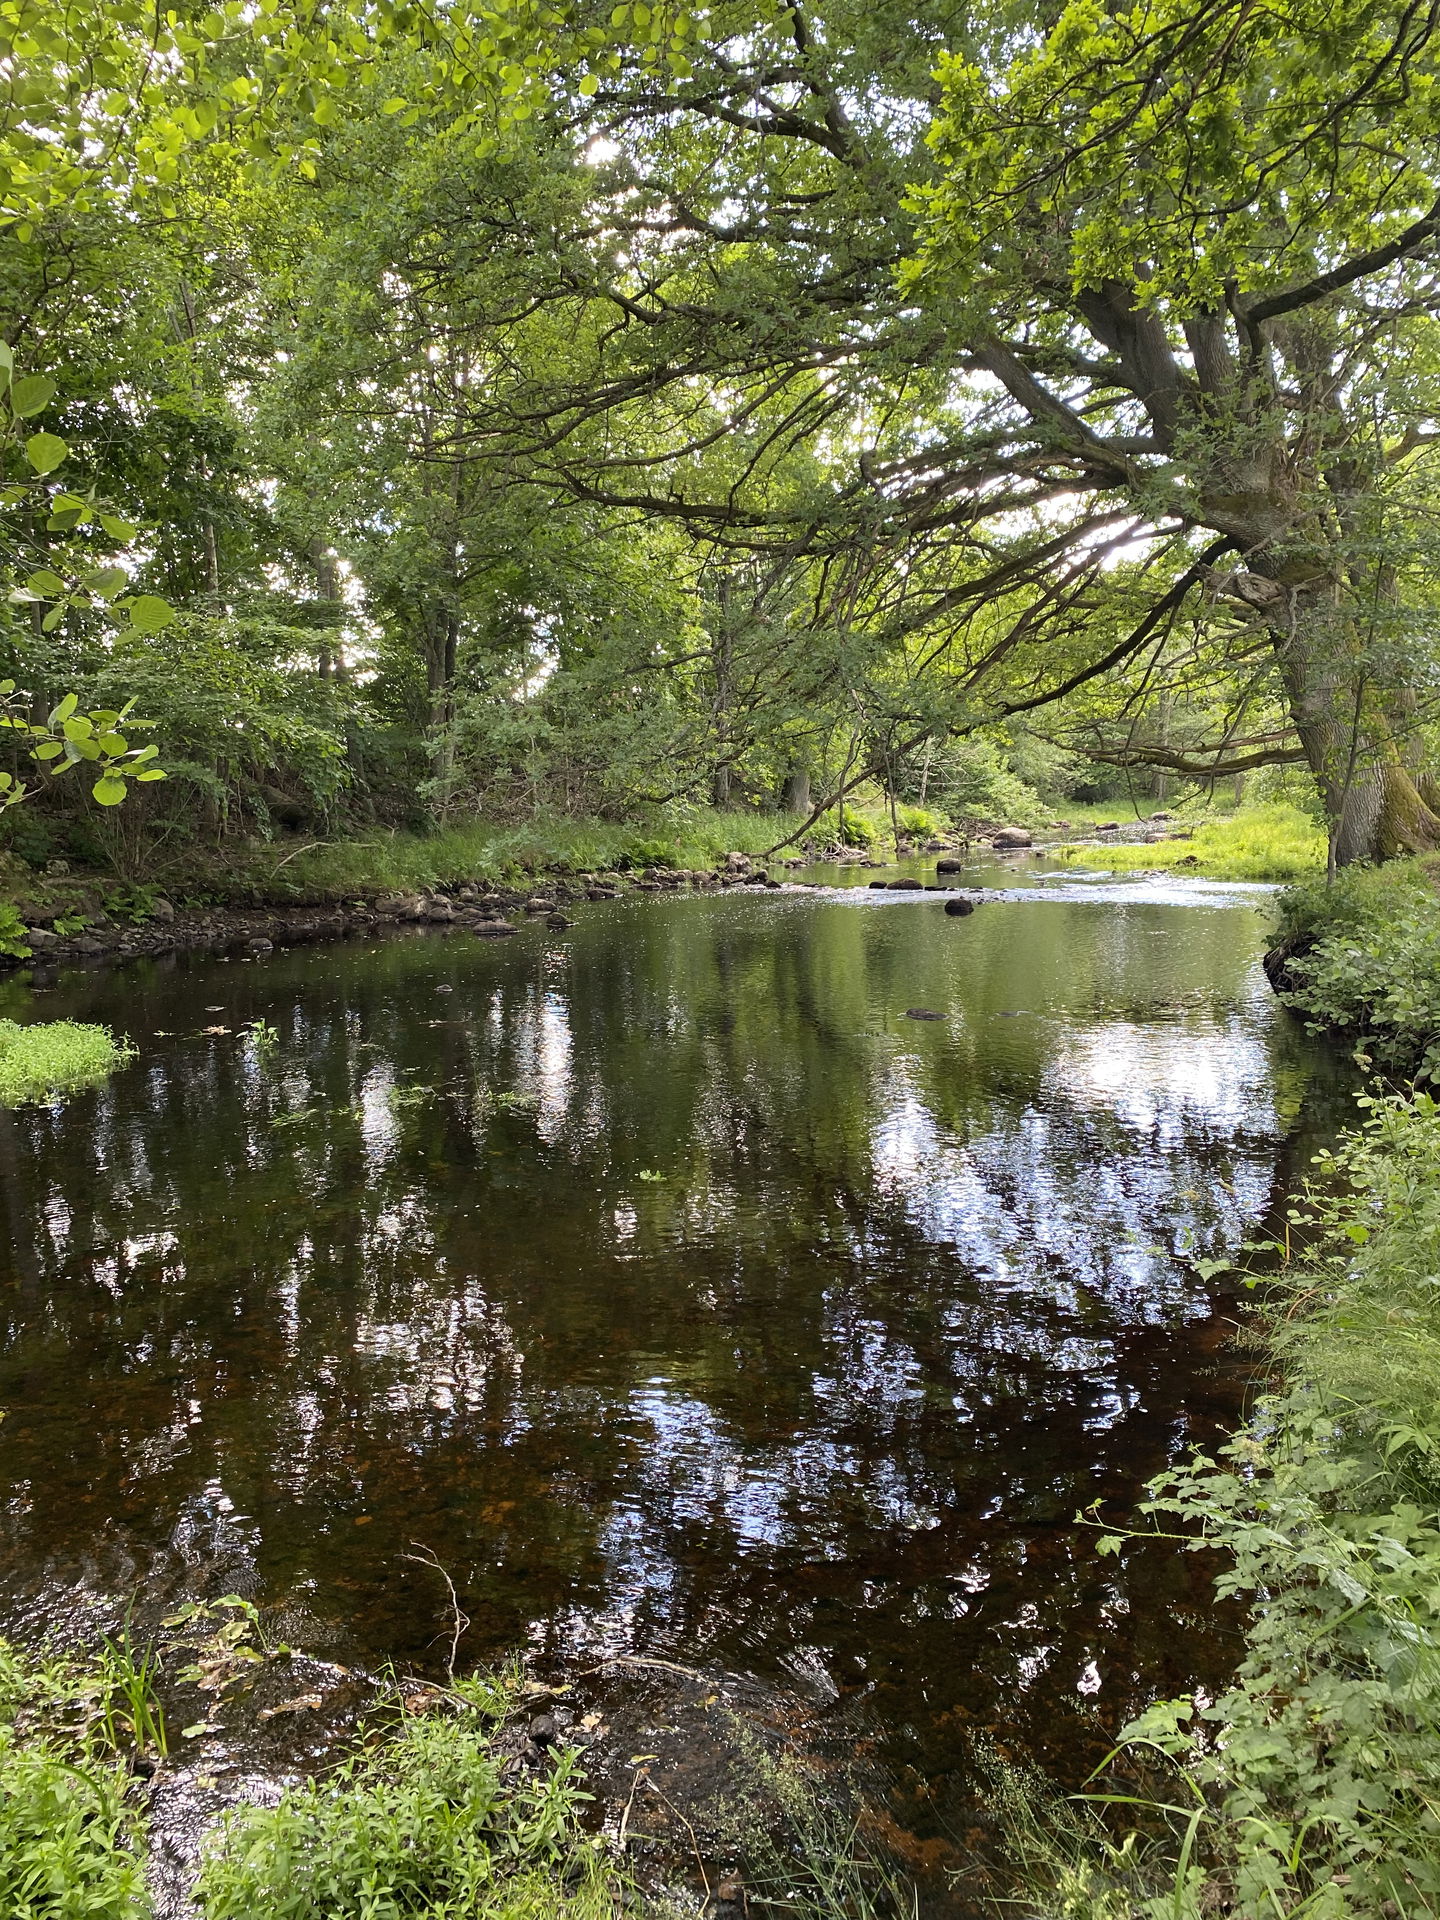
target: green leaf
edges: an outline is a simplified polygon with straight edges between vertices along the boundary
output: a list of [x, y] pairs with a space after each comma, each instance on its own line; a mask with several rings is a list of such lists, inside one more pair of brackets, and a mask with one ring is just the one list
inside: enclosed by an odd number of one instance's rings
[[13, 383], [10, 395], [10, 406], [15, 418], [29, 417], [42, 411], [55, 396], [57, 389], [54, 381], [43, 375], [29, 375]]
[[25, 582], [26, 591], [38, 598], [51, 599], [65, 592], [65, 582], [53, 572], [45, 569], [39, 569], [29, 575]]
[[113, 538], [124, 543], [134, 539], [138, 529], [133, 524], [115, 515], [101, 511], [98, 516], [102, 528]]
[[112, 806], [123, 802], [126, 796], [126, 786], [125, 781], [108, 773], [95, 783], [92, 789], [93, 798], [102, 806]]
[[31, 436], [26, 443], [26, 456], [32, 468], [40, 475], [49, 474], [65, 460], [69, 452], [68, 444], [57, 435], [42, 432]]
[[112, 598], [129, 585], [129, 577], [122, 567], [110, 567], [83, 575], [84, 583], [91, 592], [103, 598]]
[[132, 627], [143, 633], [159, 632], [172, 623], [175, 618], [175, 612], [166, 601], [154, 595], [141, 595], [129, 603], [128, 611]]
[[52, 729], [61, 725], [74, 714], [78, 706], [78, 696], [73, 692], [65, 695], [48, 716], [48, 724]]
[[45, 762], [59, 757], [64, 751], [63, 743], [57, 741], [47, 741], [32, 749], [32, 757], [38, 761]]
[[169, 776], [164, 769], [156, 767], [149, 767], [133, 776], [139, 782], [152, 782], [165, 779]]

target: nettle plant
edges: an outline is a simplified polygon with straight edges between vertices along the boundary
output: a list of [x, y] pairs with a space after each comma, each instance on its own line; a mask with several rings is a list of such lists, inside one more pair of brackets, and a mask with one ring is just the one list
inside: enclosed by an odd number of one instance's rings
[[[55, 397], [56, 384], [45, 375], [18, 373], [9, 347], [0, 341], [0, 579], [10, 606], [27, 608], [42, 634], [53, 633], [72, 611], [98, 612], [135, 633], [155, 634], [173, 622], [174, 610], [158, 596], [130, 592], [130, 576], [122, 565], [93, 565], [93, 556], [78, 535], [99, 533], [120, 545], [129, 544], [139, 531], [93, 495], [69, 490], [51, 479], [71, 451], [60, 435], [29, 427]], [[28, 711], [14, 680], [0, 680], [0, 728], [26, 736], [29, 755], [42, 773], [55, 777], [80, 766], [93, 769], [92, 798], [102, 806], [116, 806], [126, 799], [130, 783], [164, 780], [155, 745], [132, 745], [129, 734], [154, 724], [133, 717], [133, 700], [120, 709], [80, 710], [78, 695], [68, 692], [41, 721]], [[0, 769], [0, 811], [23, 800], [33, 787], [16, 774]], [[42, 546], [34, 530], [43, 524], [47, 538]]]

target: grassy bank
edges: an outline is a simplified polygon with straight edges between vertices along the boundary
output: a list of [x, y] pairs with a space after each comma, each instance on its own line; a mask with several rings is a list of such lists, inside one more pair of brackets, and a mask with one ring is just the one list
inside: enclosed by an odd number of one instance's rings
[[1229, 816], [1187, 816], [1165, 823], [1170, 830], [1189, 833], [1191, 837], [1148, 844], [1065, 845], [1057, 849], [1057, 857], [1083, 866], [1113, 871], [1183, 871], [1221, 880], [1298, 881], [1324, 870], [1327, 846], [1325, 832], [1307, 815], [1289, 805], [1277, 804], [1245, 810]]
[[545, 873], [568, 874], [652, 867], [709, 868], [729, 850], [760, 855], [789, 830], [784, 814], [748, 812], [708, 812], [623, 824], [551, 816], [515, 826], [473, 821], [425, 834], [371, 831], [341, 841], [245, 842], [152, 864], [142, 879], [77, 871], [37, 871], [14, 859], [0, 859], [0, 953], [22, 939], [25, 924], [56, 923], [67, 932], [104, 914], [124, 924], [144, 924], [159, 897], [181, 908], [313, 905], [463, 883], [513, 885]]
[[[193, 1893], [200, 1920], [400, 1920], [607, 1920], [630, 1893], [611, 1856], [582, 1830], [579, 1817], [586, 1798], [573, 1753], [562, 1752], [526, 1768], [496, 1750], [500, 1728], [517, 1701], [514, 1687], [478, 1679], [456, 1682], [429, 1713], [406, 1713], [397, 1702], [379, 1716], [354, 1756], [321, 1779], [289, 1786], [275, 1806], [242, 1808], [211, 1835]], [[143, 1777], [173, 1745], [153, 1689], [155, 1666], [111, 1645], [89, 1658], [28, 1656], [0, 1641], [0, 1913], [13, 1920], [146, 1920], [152, 1911], [143, 1873], [148, 1838]]]

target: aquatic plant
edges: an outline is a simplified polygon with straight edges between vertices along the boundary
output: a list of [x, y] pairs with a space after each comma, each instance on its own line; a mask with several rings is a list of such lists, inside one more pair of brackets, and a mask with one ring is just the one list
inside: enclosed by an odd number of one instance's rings
[[0, 1106], [9, 1107], [41, 1103], [100, 1084], [112, 1071], [134, 1057], [134, 1048], [116, 1040], [107, 1028], [93, 1024], [62, 1021], [23, 1025], [0, 1019]]

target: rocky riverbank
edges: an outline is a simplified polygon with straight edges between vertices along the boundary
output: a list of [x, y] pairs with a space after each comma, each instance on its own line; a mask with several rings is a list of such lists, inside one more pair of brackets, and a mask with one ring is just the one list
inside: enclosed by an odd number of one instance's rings
[[[147, 899], [144, 918], [125, 925], [96, 902], [86, 911], [79, 900], [44, 906], [20, 922], [13, 945], [24, 950], [0, 956], [0, 964], [11, 966], [124, 959], [184, 951], [264, 953], [273, 949], [366, 934], [388, 924], [455, 926], [481, 938], [504, 938], [532, 919], [560, 929], [569, 924], [567, 909], [579, 903], [612, 900], [624, 894], [716, 890], [733, 887], [779, 888], [782, 882], [766, 867], [735, 851], [717, 869], [655, 869], [534, 876], [521, 885], [502, 887], [462, 883], [338, 902], [299, 902], [282, 906], [179, 908], [162, 895]], [[805, 858], [785, 860], [777, 871], [809, 864]]]

